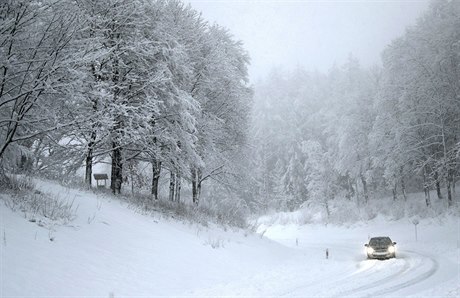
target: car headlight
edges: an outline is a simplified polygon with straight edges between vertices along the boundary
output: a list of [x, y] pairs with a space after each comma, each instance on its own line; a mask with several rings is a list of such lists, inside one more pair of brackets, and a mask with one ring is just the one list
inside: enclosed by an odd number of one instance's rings
[[373, 254], [374, 250], [372, 247], [367, 247], [367, 254]]
[[390, 246], [389, 248], [388, 246], [388, 252], [390, 253], [394, 253], [395, 251], [395, 247], [394, 246]]

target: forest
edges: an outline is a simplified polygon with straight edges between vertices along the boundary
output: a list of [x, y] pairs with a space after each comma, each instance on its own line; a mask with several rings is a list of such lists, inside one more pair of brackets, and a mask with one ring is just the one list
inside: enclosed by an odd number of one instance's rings
[[[110, 189], [113, 194], [147, 194], [150, 201], [165, 201], [195, 205], [212, 204], [223, 210], [246, 214], [321, 206], [329, 216], [329, 202], [344, 198], [362, 206], [386, 196], [403, 202], [411, 192], [424, 192], [424, 203], [428, 209], [434, 200], [445, 200], [449, 209], [458, 201], [455, 186], [459, 176], [460, 144], [460, 1], [433, 0], [429, 8], [405, 34], [388, 45], [382, 54], [382, 66], [362, 67], [352, 53], [345, 64], [335, 66], [326, 73], [298, 68], [294, 70], [274, 69], [263, 81], [249, 82], [248, 70], [250, 55], [227, 29], [205, 21], [199, 12], [177, 0], [117, 0], [103, 1], [81, 0], [5, 0], [0, 6], [0, 185], [8, 189], [10, 173], [24, 173], [94, 188], [94, 167], [99, 164], [109, 164]], [[436, 199], [429, 194], [431, 190], [436, 191]]]
[[429, 190], [436, 190], [437, 200], [446, 198], [448, 206], [453, 206], [455, 201], [455, 184], [458, 179], [460, 139], [460, 3], [456, 1], [433, 1], [428, 11], [419, 18], [416, 25], [407, 29], [405, 34], [388, 45], [382, 54], [382, 67], [363, 68], [357, 59], [350, 55], [347, 63], [332, 68], [327, 74], [306, 71], [301, 68], [291, 71], [274, 70], [256, 89], [251, 135], [256, 149], [252, 152], [258, 193], [263, 195], [264, 203], [295, 209], [308, 201], [324, 206], [328, 214], [328, 201], [338, 197], [353, 199], [365, 205], [368, 201], [391, 195], [394, 200], [406, 200], [408, 191], [425, 193], [425, 205], [430, 208], [432, 200]]

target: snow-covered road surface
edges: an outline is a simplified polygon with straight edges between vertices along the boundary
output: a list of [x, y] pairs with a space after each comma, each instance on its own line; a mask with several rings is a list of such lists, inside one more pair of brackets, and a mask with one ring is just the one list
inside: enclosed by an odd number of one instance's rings
[[[425, 296], [434, 297], [458, 297], [460, 286], [460, 270], [458, 241], [459, 231], [459, 223], [457, 218], [450, 224], [426, 224], [423, 229], [425, 239], [416, 242], [410, 225], [400, 222], [388, 222], [381, 220], [347, 229], [337, 227], [305, 226], [279, 226], [267, 229], [264, 235], [287, 246], [295, 247], [310, 256], [306, 261], [305, 268], [301, 268], [293, 274], [293, 279], [299, 280], [299, 285], [289, 288], [286, 292], [274, 293], [274, 296], [297, 297], [404, 297], [412, 296], [417, 297]], [[393, 259], [383, 260], [369, 260], [365, 258], [364, 245], [368, 236], [388, 235], [398, 242], [397, 257]], [[323, 256], [324, 262], [316, 262], [312, 267], [313, 260]], [[329, 251], [329, 259], [325, 260], [325, 253], [326, 247]]]
[[250, 278], [246, 278], [236, 282], [230, 282], [211, 289], [197, 292], [194, 296], [217, 296], [266, 297], [403, 297], [411, 296], [418, 297], [424, 296], [441, 297], [457, 297], [459, 284], [458, 265], [440, 257], [412, 251], [402, 251], [396, 259], [383, 260], [357, 260], [352, 248], [330, 246], [335, 253], [337, 258], [343, 258], [343, 260], [332, 259], [319, 261], [312, 260], [311, 252], [316, 252], [315, 256], [322, 254], [322, 249], [312, 248], [305, 249], [306, 253], [297, 260], [291, 260], [282, 266], [272, 270], [260, 273]]
[[384, 261], [376, 260], [368, 260], [359, 262], [356, 269], [346, 272], [343, 277], [339, 277], [335, 272], [328, 276], [320, 277], [312, 280], [306, 285], [290, 291], [282, 296], [297, 297], [295, 296], [339, 297], [351, 296], [356, 297], [374, 297], [394, 293], [423, 281], [436, 273], [439, 267], [437, 261], [433, 258], [415, 254], [401, 258]]
[[[0, 297], [62, 297], [67, 296], [90, 297], [171, 297], [412, 297], [460, 297], [459, 222], [457, 218], [422, 221], [419, 226], [419, 241], [414, 240], [413, 225], [407, 220], [388, 222], [380, 218], [368, 223], [359, 223], [349, 227], [314, 225], [281, 225], [259, 226], [264, 235], [252, 235], [242, 231], [225, 231], [214, 226], [205, 227], [163, 218], [142, 215], [131, 210], [123, 202], [81, 191], [66, 189], [49, 182], [42, 182], [38, 185], [42, 191], [54, 192], [64, 199], [74, 200], [78, 207], [77, 217], [69, 226], [57, 226], [51, 231], [27, 220], [23, 214], [13, 212], [0, 203], [0, 230], [3, 236], [0, 245]], [[364, 252], [364, 244], [370, 236], [389, 235], [397, 244], [397, 258], [386, 260], [366, 260]], [[329, 249], [329, 259], [325, 257], [325, 249]], [[51, 232], [55, 240], [49, 240]]]

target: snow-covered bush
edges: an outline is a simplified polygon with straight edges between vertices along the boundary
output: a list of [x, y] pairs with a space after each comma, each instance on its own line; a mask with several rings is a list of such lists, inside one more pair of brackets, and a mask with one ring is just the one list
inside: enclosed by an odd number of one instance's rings
[[[277, 224], [281, 225], [296, 224], [300, 225], [307, 224], [323, 224], [346, 225], [352, 224], [364, 221], [370, 221], [380, 216], [389, 221], [394, 221], [412, 217], [425, 218], [440, 218], [448, 214], [456, 216], [460, 215], [460, 210], [459, 206], [453, 207], [448, 207], [448, 203], [446, 199], [440, 199], [432, 200], [431, 206], [427, 208], [423, 193], [415, 193], [407, 195], [407, 200], [394, 200], [391, 196], [376, 198], [369, 200], [367, 204], [363, 202], [358, 202], [354, 199], [340, 198], [336, 198], [328, 202], [329, 216], [324, 206], [312, 202], [303, 204], [301, 209], [293, 212], [279, 212], [266, 215], [257, 219], [257, 226], [261, 225], [268, 226]], [[433, 190], [432, 197], [436, 196]]]
[[34, 221], [41, 217], [47, 220], [55, 221], [60, 223], [65, 224], [75, 219], [77, 206], [75, 208], [73, 201], [62, 200], [62, 199], [55, 196], [35, 189], [35, 184], [31, 178], [27, 176], [12, 175], [8, 177], [8, 183], [7, 188], [1, 188], [6, 191], [5, 195], [0, 197], [3, 199], [5, 205], [14, 211], [21, 211], [29, 220]]
[[2, 179], [0, 179], [0, 185], [2, 190], [7, 191], [19, 192], [26, 191], [31, 191], [35, 189], [35, 184], [31, 178], [32, 177], [20, 175], [2, 175]]
[[204, 243], [204, 245], [208, 245], [212, 247], [213, 249], [224, 248], [224, 240], [220, 238], [208, 238]]
[[121, 199], [128, 202], [130, 208], [142, 214], [157, 216], [162, 216], [171, 217], [192, 223], [196, 223], [205, 226], [211, 223], [217, 224], [225, 227], [227, 226], [231, 227], [248, 228], [247, 215], [247, 209], [241, 204], [234, 203], [224, 200], [220, 201], [202, 202], [198, 205], [190, 204], [183, 202], [179, 203], [166, 200], [152, 200], [151, 195], [137, 194], [133, 196], [119, 197]]

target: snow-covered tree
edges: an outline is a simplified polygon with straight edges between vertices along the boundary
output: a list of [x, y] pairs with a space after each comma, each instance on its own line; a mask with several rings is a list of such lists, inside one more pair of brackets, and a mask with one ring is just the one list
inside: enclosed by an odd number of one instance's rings
[[16, 159], [18, 153], [28, 155], [34, 139], [39, 139], [63, 126], [70, 125], [73, 121], [68, 121], [59, 123], [55, 107], [62, 106], [66, 94], [71, 92], [73, 76], [69, 70], [74, 62], [73, 52], [68, 50], [78, 25], [71, 1], [18, 1], [2, 1], [0, 7], [0, 167]]
[[247, 66], [249, 59], [240, 42], [235, 42], [225, 28], [214, 25], [207, 30], [205, 38], [206, 42], [202, 46], [199, 59], [194, 71], [194, 80], [192, 86], [192, 94], [199, 102], [201, 110], [197, 118], [196, 143], [197, 151], [200, 157], [199, 162], [191, 164], [193, 202], [198, 203], [202, 183], [206, 180], [219, 176], [222, 180], [228, 174], [232, 173], [237, 176], [242, 173], [237, 173], [234, 160], [242, 151], [246, 141], [252, 93], [247, 84], [248, 80]]
[[340, 175], [349, 177], [355, 184], [360, 183], [365, 202], [368, 201], [370, 192], [368, 183], [372, 180], [371, 158], [371, 154], [369, 146], [369, 134], [372, 128], [375, 117], [373, 102], [377, 85], [371, 73], [361, 68], [358, 61], [351, 56], [349, 60], [337, 74], [333, 76], [331, 81], [334, 86], [330, 95], [335, 99], [331, 109], [336, 112], [332, 114], [333, 118], [329, 120], [328, 135], [328, 145], [330, 153], [333, 158], [334, 167]]
[[[423, 178], [427, 204], [429, 206], [429, 187], [435, 186], [439, 199], [443, 197], [441, 193], [441, 183], [446, 184], [449, 206], [453, 202], [452, 191], [458, 170], [458, 146], [460, 122], [458, 116], [460, 112], [459, 96], [460, 92], [460, 85], [458, 81], [459, 61], [459, 46], [460, 4], [456, 1], [433, 1], [428, 12], [418, 21], [417, 25], [407, 31], [404, 36], [394, 41], [384, 52], [384, 80], [379, 105], [385, 113], [381, 119], [378, 128], [384, 132], [391, 147], [396, 148], [398, 157], [393, 163], [396, 170], [404, 172], [405, 167], [412, 166], [412, 171], [420, 174]], [[386, 152], [390, 159], [397, 154]]]

